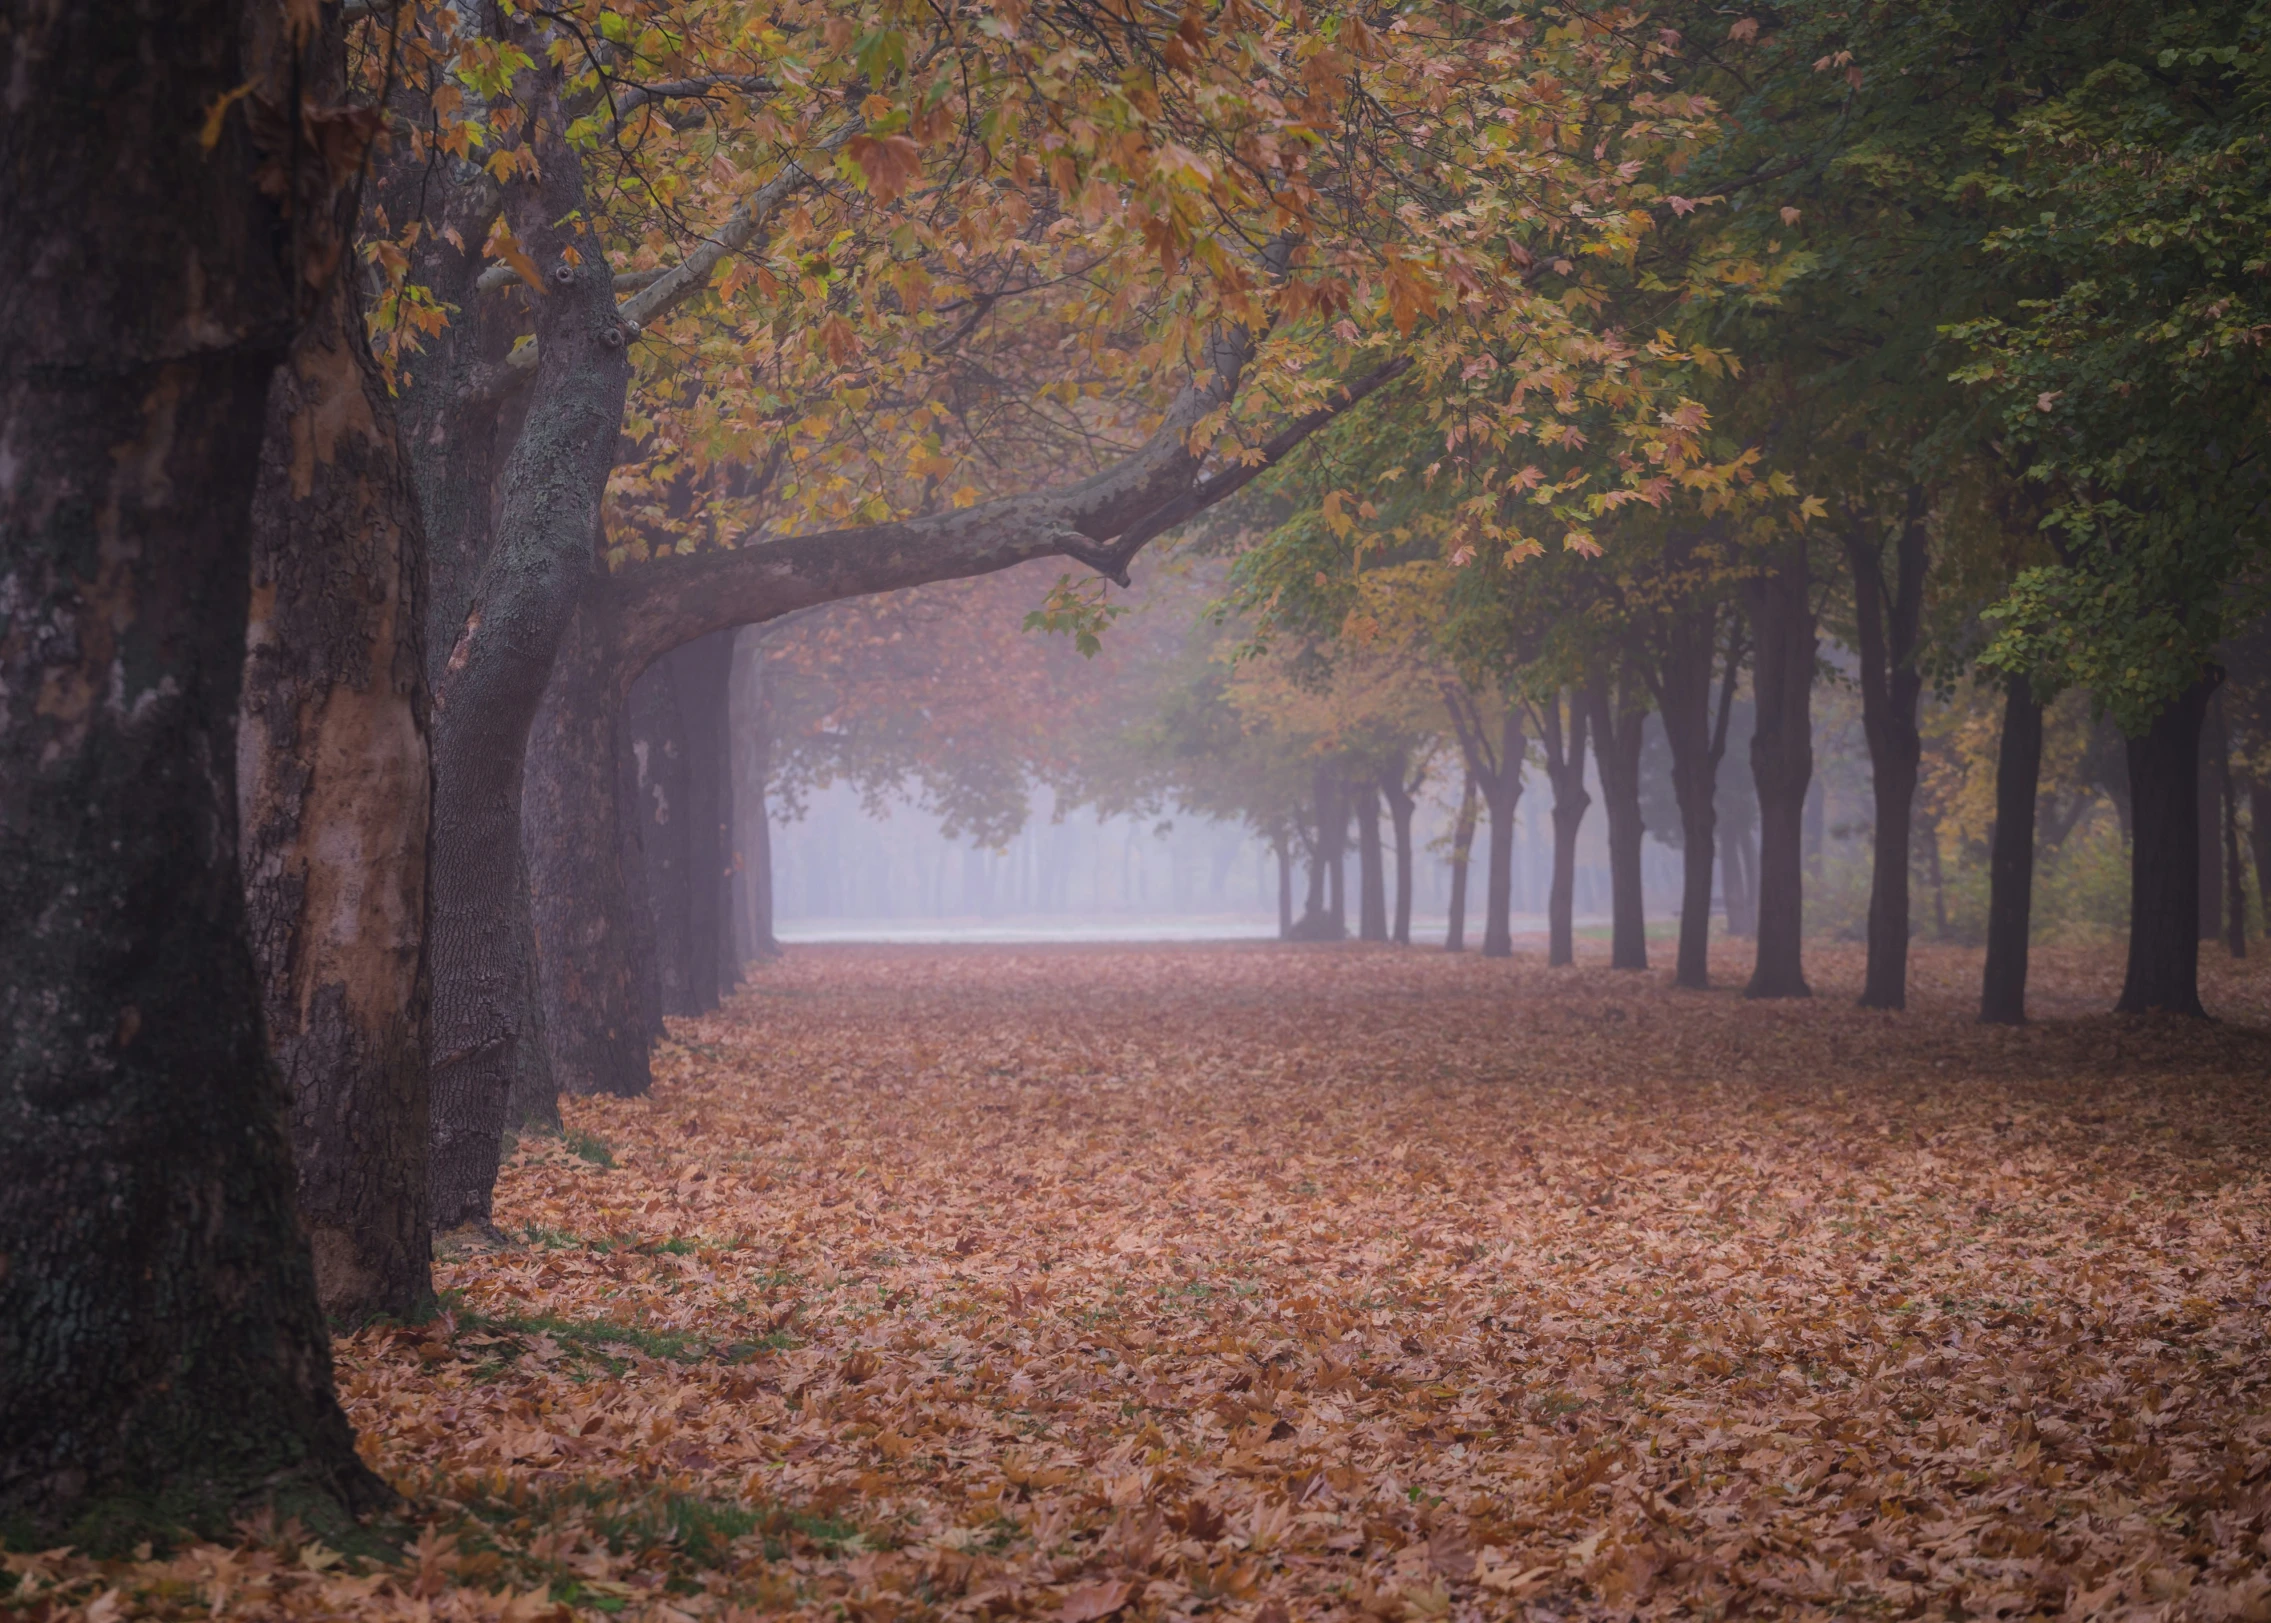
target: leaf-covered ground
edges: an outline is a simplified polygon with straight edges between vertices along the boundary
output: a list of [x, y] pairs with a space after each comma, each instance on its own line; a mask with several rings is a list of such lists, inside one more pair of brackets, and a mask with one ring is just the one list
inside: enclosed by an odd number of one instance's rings
[[452, 1311], [432, 1326], [369, 1329], [341, 1344], [341, 1386], [370, 1456], [429, 1524], [405, 1565], [345, 1560], [283, 1528], [133, 1566], [15, 1557], [20, 1598], [88, 1614], [731, 1617], [1166, 1619], [1992, 1616], [2271, 1618], [2271, 1351], [2266, 1342], [2271, 973], [2212, 957], [2214, 1028], [2104, 1017], [2119, 965], [2102, 954], [2043, 955], [2032, 1029], [1984, 1030], [1967, 1019], [1977, 955], [1924, 951], [1919, 1009], [1893, 1017], [1851, 1008], [1856, 958], [1815, 953], [1820, 997], [1802, 1005], [1673, 992], [1663, 978], [1378, 950], [805, 948], [763, 970], [722, 1016], [679, 1025], [651, 1099], [570, 1101], [568, 1138], [523, 1145], [499, 1191], [511, 1248], [444, 1264]]

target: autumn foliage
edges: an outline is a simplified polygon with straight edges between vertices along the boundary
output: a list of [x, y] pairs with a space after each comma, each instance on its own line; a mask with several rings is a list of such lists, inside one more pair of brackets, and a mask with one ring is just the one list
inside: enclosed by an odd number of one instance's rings
[[[2120, 1023], [2099, 1015], [2113, 963], [2055, 954], [2037, 972], [2047, 1025], [1986, 1031], [1968, 1022], [1969, 953], [1922, 953], [1919, 1007], [1896, 1020], [1830, 1000], [1776, 1008], [1576, 970], [1371, 950], [1222, 947], [1159, 950], [807, 949], [764, 969], [722, 1015], [677, 1026], [649, 1100], [568, 1100], [568, 1137], [524, 1143], [498, 1193], [511, 1248], [442, 1263], [449, 1307], [429, 1324], [370, 1327], [340, 1343], [340, 1384], [369, 1456], [414, 1506], [400, 1562], [346, 1557], [270, 1520], [243, 1543], [101, 1566], [65, 1552], [6, 1557], [24, 1616], [719, 1617], [1146, 1619], [1733, 1616], [2264, 1616], [2264, 1384], [2264, 1042], [2245, 1031]], [[2261, 1019], [2266, 980], [2234, 965], [2216, 998]], [[1825, 986], [1859, 982], [1857, 956], [1823, 952]]]

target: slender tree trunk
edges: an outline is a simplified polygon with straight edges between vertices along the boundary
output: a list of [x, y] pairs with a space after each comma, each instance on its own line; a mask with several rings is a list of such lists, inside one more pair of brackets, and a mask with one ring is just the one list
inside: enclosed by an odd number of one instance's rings
[[2229, 737], [2221, 688], [2209, 697], [2202, 728], [2198, 767], [2199, 940], [2214, 941], [2225, 935], [2224, 902], [2226, 889], [2223, 860], [2223, 786], [2228, 777]]
[[753, 628], [741, 634], [736, 651], [740, 684], [735, 688], [731, 724], [739, 762], [736, 800], [737, 844], [742, 856], [743, 895], [746, 899], [745, 938], [751, 960], [765, 963], [781, 954], [775, 931], [772, 856], [768, 795], [772, 750], [771, 705], [763, 640]]
[[[431, 1296], [425, 1162], [427, 1132], [426, 844], [431, 790], [423, 645], [425, 566], [422, 524], [385, 385], [367, 348], [356, 277], [334, 276], [272, 384], [251, 524], [252, 595], [238, 733], [240, 860], [271, 1051], [290, 1093], [299, 1214], [313, 1251], [319, 1299], [328, 1315], [351, 1324], [384, 1312], [407, 1317]], [[353, 229], [346, 199], [333, 229], [342, 241]]]
[[725, 710], [731, 670], [732, 632], [715, 633], [674, 650], [667, 658], [678, 703], [684, 751], [685, 835], [687, 862], [686, 915], [689, 1012], [706, 1013], [718, 1008], [725, 985], [720, 952], [720, 906], [726, 873], [725, 849], [721, 838], [726, 760], [721, 748], [727, 736]]
[[2236, 789], [2230, 761], [2228, 733], [2224, 740], [2220, 760], [2220, 798], [2223, 808], [2223, 827], [2224, 871], [2226, 878], [2226, 947], [2234, 960], [2246, 958], [2246, 895]]
[[1996, 817], [1990, 852], [1990, 898], [1980, 1017], [1983, 1022], [2016, 1025], [2025, 1023], [2037, 795], [2043, 736], [2043, 707], [2035, 700], [2030, 681], [2022, 676], [2009, 678], [1996, 778]]
[[2271, 936], [2271, 784], [2260, 778], [2251, 778], [2249, 785], [2249, 837], [2255, 872], [2257, 904], [2265, 923], [2266, 936]]
[[627, 711], [637, 775], [635, 810], [646, 860], [643, 891], [655, 943], [654, 973], [665, 1016], [689, 1016], [703, 1012], [698, 1000], [692, 906], [694, 849], [691, 777], [684, 713], [678, 699], [676, 663], [664, 660], [649, 669], [632, 684]]
[[1745, 995], [1756, 998], [1811, 996], [1802, 968], [1803, 900], [1803, 824], [1811, 772], [1810, 693], [1817, 644], [1803, 543], [1793, 543], [1758, 576], [1745, 583], [1753, 631], [1756, 722], [1750, 757], [1760, 814], [1757, 962]]
[[1383, 852], [1380, 830], [1380, 805], [1377, 784], [1369, 775], [1355, 781], [1352, 795], [1358, 828], [1360, 940], [1382, 942], [1389, 940]]
[[1417, 785], [1405, 782], [1403, 762], [1399, 760], [1381, 775], [1380, 789], [1389, 806], [1393, 833], [1396, 872], [1393, 919], [1391, 938], [1396, 944], [1410, 946], [1414, 878], [1413, 818], [1415, 813]]
[[1574, 964], [1573, 917], [1576, 843], [1591, 797], [1584, 785], [1584, 763], [1589, 722], [1585, 705], [1573, 694], [1568, 707], [1568, 724], [1565, 736], [1561, 695], [1551, 695], [1543, 711], [1541, 737], [1554, 799], [1551, 814], [1553, 833], [1552, 870], [1548, 909], [1549, 935], [1549, 967]]
[[550, 1088], [573, 1095], [641, 1096], [650, 1090], [649, 1043], [661, 1030], [659, 999], [653, 987], [654, 931], [645, 906], [645, 848], [625, 807], [637, 803], [636, 771], [624, 707], [608, 684], [613, 662], [601, 621], [586, 604], [571, 624], [531, 730], [522, 816], [546, 1067], [526, 1067], [514, 1119], [541, 1127], [556, 1118]]
[[1293, 863], [1290, 843], [1286, 835], [1281, 831], [1271, 835], [1271, 845], [1276, 858], [1278, 937], [1281, 941], [1292, 939], [1294, 925], [1292, 905]]
[[1613, 681], [1605, 676], [1591, 682], [1584, 697], [1591, 721], [1607, 819], [1611, 877], [1612, 969], [1645, 970], [1648, 966], [1642, 886], [1642, 843], [1644, 832], [1639, 794], [1639, 761], [1646, 713], [1628, 668], [1621, 666]]
[[1454, 822], [1450, 856], [1451, 870], [1445, 950], [1460, 953], [1465, 947], [1466, 906], [1473, 841], [1478, 819], [1478, 784], [1470, 764], [1465, 770], [1461, 798]]
[[542, 269], [550, 291], [531, 300], [539, 356], [526, 419], [503, 465], [493, 544], [435, 682], [432, 967], [434, 989], [432, 1187], [436, 1228], [487, 1224], [501, 1141], [518, 1070], [542, 1040], [540, 1012], [525, 996], [534, 979], [518, 955], [533, 936], [521, 834], [524, 751], [558, 651], [592, 576], [601, 492], [614, 457], [628, 376], [625, 343], [604, 248], [589, 228], [578, 161], [565, 141], [556, 67], [524, 73], [542, 182], [510, 187], [505, 211], [523, 251]]
[[2165, 707], [2146, 734], [2126, 741], [2133, 820], [2131, 921], [2127, 973], [2117, 1010], [2124, 1013], [2161, 1012], [2205, 1018], [2198, 994], [2200, 826], [2198, 760], [2205, 714], [2222, 672], [2213, 670]]
[[[1722, 838], [1716, 808], [1716, 789], [1727, 742], [1743, 654], [1740, 637], [1732, 634], [1725, 649], [1715, 709], [1712, 699], [1712, 665], [1717, 652], [1719, 617], [1715, 604], [1706, 612], [1685, 613], [1673, 622], [1661, 666], [1662, 680], [1657, 697], [1673, 765], [1674, 792], [1682, 829], [1682, 901], [1675, 981], [1680, 986], [1702, 990], [1709, 987], [1708, 950], [1717, 848]], [[1727, 883], [1737, 881], [1730, 869]]]
[[1913, 809], [1921, 749], [1918, 714], [1923, 679], [1917, 660], [1928, 549], [1925, 492], [1912, 485], [1895, 550], [1894, 578], [1888, 587], [1882, 568], [1881, 546], [1873, 535], [1857, 531], [1846, 538], [1855, 591], [1864, 728], [1870, 753], [1875, 814], [1866, 975], [1861, 1007], [1904, 1009], [1910, 930], [1909, 879], [1913, 838]]
[[[177, 0], [163, 7], [14, 6], [7, 27], [14, 69], [0, 119], [0, 598], [0, 1034], [0, 1526], [103, 1545], [182, 1525], [220, 1535], [249, 1499], [298, 1500], [301, 1515], [373, 1506], [391, 1497], [362, 1464], [336, 1398], [309, 1248], [294, 1218], [287, 1096], [267, 1049], [238, 857], [236, 717], [246, 643], [252, 509], [270, 381], [339, 247], [298, 145], [263, 149], [250, 132], [298, 142], [300, 64], [274, 37], [283, 17], [217, 0]], [[274, 164], [301, 205], [288, 218], [264, 195], [261, 170]], [[232, 106], [209, 149], [198, 137], [210, 109]]]

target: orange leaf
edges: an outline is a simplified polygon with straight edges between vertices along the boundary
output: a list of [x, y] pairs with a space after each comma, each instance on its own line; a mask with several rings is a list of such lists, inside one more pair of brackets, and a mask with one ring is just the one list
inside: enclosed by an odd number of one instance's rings
[[1132, 1586], [1127, 1580], [1084, 1585], [1068, 1592], [1058, 1615], [1062, 1623], [1088, 1623], [1111, 1616], [1125, 1606], [1131, 1594]]

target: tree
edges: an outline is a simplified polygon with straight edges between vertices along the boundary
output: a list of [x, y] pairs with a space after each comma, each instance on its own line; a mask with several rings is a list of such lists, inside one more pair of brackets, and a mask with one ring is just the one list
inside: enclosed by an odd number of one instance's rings
[[21, 72], [0, 114], [0, 272], [12, 292], [0, 317], [0, 430], [12, 470], [0, 488], [0, 567], [11, 605], [0, 652], [0, 790], [0, 1000], [9, 1033], [0, 1094], [0, 1521], [96, 1542], [133, 1538], [152, 1524], [221, 1528], [244, 1499], [274, 1496], [333, 1516], [388, 1496], [359, 1460], [336, 1400], [308, 1246], [294, 1220], [285, 1097], [267, 1051], [237, 855], [235, 715], [245, 647], [253, 505], [270, 382], [338, 261], [329, 206], [283, 208], [262, 174], [298, 178], [308, 135], [338, 140], [328, 159], [353, 152], [352, 130], [292, 96], [320, 43], [279, 9], [190, 0], [129, 16], [96, 7], [11, 7], [6, 24]]

